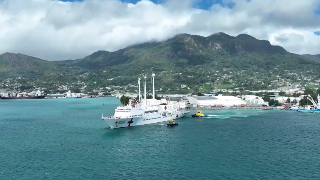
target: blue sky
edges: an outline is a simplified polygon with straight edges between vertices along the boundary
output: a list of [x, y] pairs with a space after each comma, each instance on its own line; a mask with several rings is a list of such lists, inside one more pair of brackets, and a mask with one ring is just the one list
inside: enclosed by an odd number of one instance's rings
[[[194, 7], [201, 9], [208, 9], [214, 4], [220, 4], [221, 6], [225, 6], [231, 8], [235, 5], [232, 3], [225, 4], [224, 5], [223, 0], [195, 0]], [[141, 0], [120, 0], [123, 2], [132, 3], [134, 4], [140, 1]], [[150, 0], [153, 2], [157, 4], [159, 4], [165, 2], [165, 0]], [[63, 1], [71, 1], [69, 2], [78, 1], [84, 1], [82, 0], [60, 0]]]
[[319, 3], [317, 10], [315, 12], [316, 14], [320, 14], [320, 5]]

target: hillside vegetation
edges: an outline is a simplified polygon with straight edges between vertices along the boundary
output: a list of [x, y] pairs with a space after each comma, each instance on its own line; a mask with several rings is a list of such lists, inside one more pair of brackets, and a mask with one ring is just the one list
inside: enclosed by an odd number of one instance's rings
[[38, 86], [45, 86], [49, 88], [56, 88], [58, 85], [67, 84], [71, 87], [76, 86], [81, 87], [85, 84], [87, 89], [92, 89], [100, 87], [107, 87], [113, 85], [118, 85], [122, 86], [137, 83], [137, 77], [143, 73], [151, 74], [151, 70], [156, 73], [157, 87], [158, 91], [168, 92], [169, 91], [187, 92], [196, 91], [211, 91], [216, 88], [225, 87], [233, 88], [231, 87], [246, 88], [251, 90], [272, 88], [280, 84], [285, 84], [285, 82], [306, 84], [305, 78], [312, 80], [319, 78], [319, 71], [320, 63], [306, 55], [302, 56], [290, 53], [280, 46], [273, 46], [267, 41], [263, 40], [259, 40], [249, 35], [241, 34], [235, 37], [222, 33], [217, 33], [207, 37], [185, 34], [181, 34], [162, 42], [150, 42], [131, 46], [114, 52], [102, 51], [98, 51], [81, 59], [70, 61], [47, 61], [32, 57], [20, 54], [7, 53], [0, 55], [0, 75], [4, 78], [15, 78], [19, 76], [34, 82]]

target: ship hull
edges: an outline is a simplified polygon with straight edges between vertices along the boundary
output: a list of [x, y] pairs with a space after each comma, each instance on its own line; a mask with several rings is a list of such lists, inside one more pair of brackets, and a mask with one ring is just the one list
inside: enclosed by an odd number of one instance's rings
[[299, 109], [295, 111], [302, 112], [315, 113], [320, 113], [320, 109]]
[[111, 129], [122, 128], [137, 126], [144, 125], [153, 124], [167, 121], [171, 119], [175, 119], [182, 118], [189, 112], [178, 112], [180, 113], [164, 116], [160, 114], [153, 114], [145, 116], [138, 117], [132, 118], [104, 118], [104, 119], [110, 127]]
[[190, 111], [180, 111], [180, 113], [179, 113], [177, 118], [182, 118], [186, 116], [189, 112]]
[[134, 126], [136, 126], [138, 122], [142, 120], [142, 117], [138, 117], [136, 118], [118, 118], [120, 119], [116, 118], [117, 119], [112, 118], [108, 119], [104, 119], [107, 123], [108, 125], [111, 129], [122, 128]]
[[46, 97], [44, 96], [31, 96], [33, 97], [29, 96], [31, 97], [25, 96], [27, 97], [0, 97], [0, 99], [43, 99]]

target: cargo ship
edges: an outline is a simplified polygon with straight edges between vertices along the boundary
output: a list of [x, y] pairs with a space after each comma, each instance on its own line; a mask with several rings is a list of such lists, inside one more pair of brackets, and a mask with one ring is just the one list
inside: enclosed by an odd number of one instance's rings
[[0, 99], [41, 99], [45, 98], [45, 95], [36, 96], [32, 95], [25, 95], [23, 96], [14, 96], [16, 97], [10, 96], [0, 96]]
[[35, 93], [17, 93], [19, 94], [12, 93], [8, 93], [0, 95], [0, 99], [44, 99], [46, 96], [40, 92], [38, 91]]

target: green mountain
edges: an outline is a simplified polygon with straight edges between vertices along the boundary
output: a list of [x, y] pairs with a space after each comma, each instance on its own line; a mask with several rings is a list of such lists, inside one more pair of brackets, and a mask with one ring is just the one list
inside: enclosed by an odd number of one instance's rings
[[50, 89], [58, 85], [67, 84], [71, 87], [74, 86], [82, 87], [84, 85], [75, 82], [84, 82], [87, 89], [94, 89], [100, 87], [107, 87], [113, 85], [122, 85], [135, 84], [138, 76], [144, 73], [150, 74], [152, 69], [156, 74], [157, 85], [158, 91], [168, 92], [209, 91], [218, 88], [243, 87], [251, 90], [271, 88], [284, 85], [293, 84], [304, 84], [309, 83], [304, 80], [307, 76], [311, 81], [320, 77], [319, 69], [320, 63], [312, 60], [308, 57], [290, 53], [280, 46], [273, 46], [267, 41], [263, 40], [259, 40], [249, 35], [241, 34], [235, 37], [222, 33], [217, 33], [207, 37], [185, 34], [181, 34], [162, 42], [151, 42], [130, 46], [114, 52], [102, 51], [98, 51], [81, 59], [69, 61], [46, 61], [24, 55], [6, 53], [0, 56], [0, 74], [7, 78], [10, 77], [22, 76], [29, 80], [32, 77], [37, 79], [36, 84], [40, 86], [48, 83], [42, 82], [51, 82]]
[[[159, 65], [167, 65], [180, 67], [184, 67], [198, 65], [204, 65], [222, 57], [224, 58], [228, 58], [245, 54], [251, 54], [268, 55], [273, 54], [284, 55], [288, 53], [280, 46], [273, 46], [267, 41], [260, 41], [248, 35], [242, 34], [236, 37], [233, 37], [223, 33], [219, 33], [206, 37], [186, 34], [182, 34], [161, 43], [145, 43], [125, 48], [115, 52], [99, 51], [82, 59], [74, 61], [72, 65], [81, 67], [87, 69], [92, 69], [96, 70], [124, 64], [135, 64], [137, 63], [152, 66]], [[167, 68], [169, 67], [165, 66], [163, 67]]]
[[[56, 61], [47, 61], [37, 58], [17, 53], [19, 54], [9, 53], [8, 52], [0, 55], [0, 81], [3, 88], [8, 87], [4, 84], [11, 85], [11, 89], [29, 89], [35, 87], [50, 87], [56, 86], [60, 84], [64, 84], [67, 82], [75, 81], [78, 79], [76, 75], [81, 74], [87, 71], [77, 67], [67, 67], [64, 62]], [[7, 81], [10, 83], [3, 83]]]
[[305, 57], [311, 60], [313, 60], [317, 62], [320, 62], [320, 54], [316, 55], [304, 54], [306, 55], [302, 55]]
[[[58, 68], [56, 63], [54, 62], [45, 61], [38, 58], [32, 57], [25, 55], [21, 54], [5, 53], [0, 56], [0, 65], [1, 63], [0, 69], [1, 77], [23, 76], [27, 76], [34, 77], [43, 75], [47, 73], [54, 73], [56, 72]], [[50, 70], [48, 71], [41, 71], [45, 69]]]

